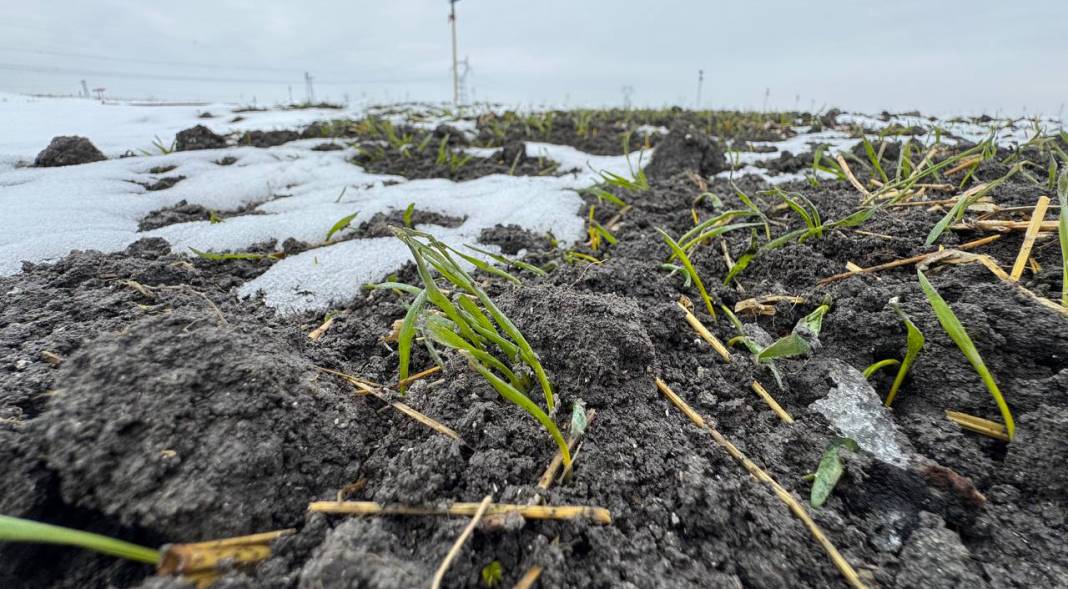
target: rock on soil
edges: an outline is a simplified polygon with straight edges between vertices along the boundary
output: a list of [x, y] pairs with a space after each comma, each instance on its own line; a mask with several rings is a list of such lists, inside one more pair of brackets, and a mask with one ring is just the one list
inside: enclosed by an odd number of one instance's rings
[[177, 151], [186, 151], [208, 149], [213, 149], [226, 147], [226, 142], [225, 138], [215, 133], [208, 128], [202, 125], [197, 125], [191, 128], [183, 130], [176, 134], [175, 142]]
[[664, 179], [679, 173], [690, 171], [698, 173], [702, 176], [712, 176], [726, 169], [727, 162], [720, 144], [691, 125], [675, 125], [664, 139], [659, 142], [646, 171], [649, 176]]
[[58, 136], [53, 138], [47, 148], [40, 152], [35, 159], [34, 165], [38, 167], [54, 167], [76, 165], [106, 160], [106, 156], [97, 149], [87, 138], [78, 136]]

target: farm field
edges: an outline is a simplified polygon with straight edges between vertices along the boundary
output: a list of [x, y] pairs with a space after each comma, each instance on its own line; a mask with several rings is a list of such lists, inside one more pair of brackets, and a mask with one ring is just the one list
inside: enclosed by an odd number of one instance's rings
[[[1068, 136], [1054, 119], [938, 118], [911, 113], [695, 111], [679, 109], [514, 110], [488, 105], [460, 110], [425, 104], [244, 110], [228, 105], [113, 105], [4, 95], [0, 113], [33, 113], [0, 142], [0, 464], [0, 514], [108, 536], [142, 547], [121, 557], [73, 547], [30, 543], [0, 543], [0, 587], [426, 587], [440, 569], [444, 586], [641, 587], [1049, 587], [1068, 585], [1068, 469]], [[268, 533], [222, 550], [196, 543]]]

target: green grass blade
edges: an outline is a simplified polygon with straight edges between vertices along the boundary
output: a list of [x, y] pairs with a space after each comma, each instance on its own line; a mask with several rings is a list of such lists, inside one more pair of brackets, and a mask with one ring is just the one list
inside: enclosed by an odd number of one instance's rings
[[1014, 436], [1015, 426], [1013, 416], [992, 375], [982, 359], [974, 343], [950, 307], [928, 280], [921, 270], [917, 269], [918, 278], [922, 289], [943, 328], [965, 356], [981, 378], [989, 391], [994, 398], [1005, 422], [1006, 431], [1010, 442]]
[[874, 169], [880, 176], [884, 184], [890, 181], [882, 167], [879, 159], [872, 145], [865, 135], [862, 139], [863, 146], [867, 156]]
[[517, 259], [514, 259], [466, 244], [464, 245], [469, 249], [487, 256], [501, 264], [514, 267], [518, 269], [527, 271], [539, 276], [546, 276], [547, 272], [541, 268]]
[[421, 250], [421, 245], [416, 243], [409, 235], [396, 228], [394, 232], [397, 237], [408, 246], [416, 265], [417, 271], [424, 285], [429, 302], [433, 304], [457, 325], [465, 339], [475, 342], [481, 342], [482, 337], [475, 333], [461, 315], [458, 309], [441, 291], [437, 286], [426, 265], [426, 261]]
[[189, 249], [199, 258], [211, 261], [251, 260], [258, 260], [273, 257], [271, 254], [267, 254], [244, 252], [222, 253], [206, 252], [190, 247]]
[[[409, 375], [412, 344], [414, 338], [417, 319], [424, 309], [427, 301], [427, 291], [423, 288], [409, 307], [403, 319], [398, 338], [399, 372], [399, 381], [403, 382]], [[405, 393], [407, 387], [403, 386], [398, 390], [401, 394]]]
[[[762, 225], [759, 223], [739, 223], [719, 226], [699, 234], [688, 241], [679, 240], [680, 246], [684, 251], [688, 252], [698, 245], [706, 241], [730, 232], [735, 230], [759, 226]], [[671, 259], [674, 259], [674, 254]]]
[[732, 280], [749, 266], [757, 254], [758, 250], [755, 229], [751, 235], [750, 243], [746, 251], [741, 254], [729, 270], [723, 282], [724, 286], [729, 285]]
[[141, 546], [101, 535], [9, 516], [0, 515], [0, 542], [46, 543], [78, 547], [129, 560], [154, 565], [159, 563], [161, 555], [158, 550]]
[[925, 344], [925, 338], [922, 333], [909, 318], [900, 308], [895, 306], [895, 310], [902, 319], [906, 326], [907, 334], [907, 349], [905, 357], [901, 363], [890, 390], [884, 402], [885, 406], [889, 407], [896, 397], [897, 393], [901, 386], [913, 363]]
[[426, 323], [427, 332], [433, 340], [445, 346], [461, 351], [467, 352], [479, 361], [504, 375], [512, 385], [518, 388], [523, 386], [523, 382], [517, 377], [509, 367], [491, 354], [474, 346], [465, 340], [454, 331], [455, 325], [451, 321], [439, 316], [428, 316]]
[[453, 250], [458, 256], [467, 261], [480, 270], [489, 274], [495, 275], [515, 284], [520, 285], [521, 281], [516, 277], [506, 271], [499, 268], [476, 257], [468, 255], [458, 251]]
[[600, 188], [593, 188], [588, 191], [598, 199], [599, 204], [603, 204], [604, 200], [620, 208], [627, 206], [625, 201], [610, 192]]
[[771, 233], [769, 221], [765, 214], [757, 207], [749, 197], [736, 186], [734, 186], [736, 194], [739, 199], [751, 212], [760, 218], [765, 229], [765, 234], [767, 239], [771, 240]]
[[[685, 244], [710, 227], [732, 220], [736, 217], [750, 217], [755, 215], [752, 211], [744, 210], [729, 210], [715, 217], [707, 219], [696, 225], [681, 236], [677, 241], [681, 244]], [[703, 193], [707, 195], [712, 193]]]
[[1060, 211], [1058, 226], [1058, 231], [1062, 260], [1062, 290], [1061, 303], [1063, 307], [1068, 307], [1068, 169], [1065, 169], [1061, 174], [1058, 180], [1057, 189]]
[[844, 471], [839, 454], [839, 448], [844, 446], [853, 451], [859, 450], [856, 442], [848, 438], [837, 438], [831, 442], [821, 459], [814, 479], [809, 501], [813, 507], [818, 508], [822, 506], [829, 497]]
[[656, 228], [673, 253], [678, 258], [697, 287], [708, 312], [714, 320], [717, 316], [712, 304], [709, 294], [686, 253], [673, 238], [661, 228]]
[[508, 383], [498, 377], [477, 361], [469, 354], [465, 354], [468, 358], [470, 365], [483, 376], [500, 395], [520, 407], [542, 424], [544, 428], [548, 431], [558, 446], [562, 455], [565, 468], [570, 468], [571, 462], [571, 455], [567, 444], [556, 425], [551, 418], [527, 397]]
[[[550, 383], [537, 355], [521, 332], [487, 295], [461, 267], [453, 262], [456, 272], [465, 278], [471, 284], [472, 292], [479, 300], [482, 306], [490, 315], [507, 337], [514, 341], [518, 349], [519, 354], [534, 372], [543, 391], [546, 401], [547, 408], [551, 413], [555, 407], [555, 401]], [[452, 262], [447, 246], [434, 240], [433, 244], [446, 259]]]
[[406, 208], [402, 216], [402, 221], [405, 227], [413, 228], [413, 217], [415, 209], [415, 203], [411, 202]]
[[350, 215], [343, 217], [332, 226], [327, 233], [325, 239], [328, 243], [334, 234], [347, 228], [359, 213], [355, 212]]
[[363, 288], [371, 290], [400, 290], [409, 294], [418, 295], [423, 289], [409, 284], [386, 281], [388, 282], [376, 283], [369, 283], [364, 285]]
[[762, 363], [781, 358], [795, 357], [807, 354], [811, 351], [811, 346], [808, 341], [796, 333], [791, 333], [768, 346], [760, 351], [757, 355], [757, 361]]
[[873, 374], [879, 370], [895, 366], [898, 366], [902, 363], [896, 359], [884, 359], [868, 366], [863, 372], [865, 379], [870, 378]]

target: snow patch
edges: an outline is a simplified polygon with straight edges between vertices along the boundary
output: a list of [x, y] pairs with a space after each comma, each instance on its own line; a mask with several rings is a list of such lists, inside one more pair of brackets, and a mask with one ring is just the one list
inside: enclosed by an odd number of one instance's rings
[[810, 408], [825, 416], [839, 435], [854, 439], [860, 448], [868, 452], [881, 461], [904, 468], [909, 460], [896, 439], [896, 427], [889, 411], [882, 403], [880, 397], [860, 372], [851, 366], [837, 359], [831, 359], [829, 363], [829, 376], [836, 385], [827, 396], [811, 404]]

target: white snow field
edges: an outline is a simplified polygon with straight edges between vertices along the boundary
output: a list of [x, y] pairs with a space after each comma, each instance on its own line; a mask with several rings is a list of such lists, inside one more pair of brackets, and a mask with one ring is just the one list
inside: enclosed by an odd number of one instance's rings
[[[246, 147], [120, 158], [121, 154], [152, 148], [154, 140], [170, 146], [176, 132], [201, 123], [220, 133], [303, 127], [318, 120], [364, 116], [370, 109], [275, 109], [239, 113], [245, 119], [234, 122], [234, 104], [156, 105], [0, 94], [0, 276], [18, 273], [23, 261], [49, 262], [76, 250], [118, 251], [144, 236], [167, 238], [176, 252], [241, 250], [255, 243], [292, 238], [313, 243], [322, 242], [333, 223], [355, 212], [357, 225], [380, 211], [402, 210], [413, 202], [417, 209], [465, 219], [459, 227], [419, 226], [450, 245], [474, 244], [483, 229], [512, 224], [539, 234], [549, 232], [566, 245], [583, 236], [582, 202], [575, 190], [595, 184], [602, 169], [627, 176], [640, 156], [593, 156], [570, 147], [527, 142], [527, 155], [560, 162], [560, 169], [576, 171], [559, 177], [518, 177], [495, 175], [459, 183], [441, 179], [408, 181], [399, 177], [370, 174], [348, 162], [355, 148], [323, 152], [310, 149], [322, 140], [304, 140], [269, 149]], [[247, 297], [262, 292], [267, 304], [285, 313], [325, 309], [357, 294], [363, 284], [380, 280], [407, 262], [409, 254], [395, 238], [347, 239], [288, 257], [240, 289]], [[754, 163], [778, 157], [784, 151], [806, 153], [812, 143], [829, 144], [831, 153], [851, 148], [860, 140], [839, 129], [812, 133], [806, 127], [796, 127], [797, 135], [784, 141], [755, 143], [774, 150], [763, 153], [729, 151], [734, 168], [721, 176], [756, 174], [773, 183], [804, 179], [804, 173], [771, 175]], [[891, 125], [942, 127], [963, 139], [978, 140], [997, 127], [1001, 145], [1022, 144], [1034, 134], [1034, 125], [1026, 121], [996, 121], [986, 124], [894, 117], [885, 120], [846, 113], [839, 120], [876, 131]], [[114, 160], [60, 168], [24, 167], [56, 135], [83, 135]], [[139, 233], [138, 222], [151, 212], [184, 201], [218, 211], [253, 206], [252, 214], [228, 218], [223, 223], [191, 222]], [[393, 121], [432, 129], [443, 121], [473, 136], [474, 121], [453, 119], [440, 107], [384, 107], [381, 114]], [[163, 176], [185, 176], [168, 190], [148, 191], [145, 187]], [[469, 152], [487, 157], [493, 149], [468, 148]], [[230, 166], [215, 163], [228, 155], [238, 160]], [[152, 168], [176, 166], [163, 174], [152, 174]], [[930, 143], [936, 134], [930, 132], [915, 139]], [[639, 161], [647, 164], [652, 153], [645, 152]], [[215, 117], [199, 119], [205, 110]]]
[[[556, 177], [518, 177], [494, 175], [460, 183], [441, 179], [407, 181], [401, 177], [370, 174], [346, 160], [355, 154], [354, 148], [325, 152], [310, 150], [322, 140], [303, 140], [270, 149], [240, 147], [125, 158], [62, 168], [18, 168], [0, 172], [0, 276], [17, 273], [23, 261], [48, 262], [76, 250], [118, 251], [142, 237], [157, 236], [167, 239], [177, 252], [239, 250], [270, 239], [321, 242], [336, 221], [356, 211], [355, 225], [379, 212], [404, 209], [411, 203], [418, 209], [465, 219], [459, 227], [419, 226], [450, 245], [475, 244], [482, 230], [510, 223], [539, 234], [549, 232], [568, 245], [583, 235], [582, 201], [575, 191], [597, 182], [596, 169], [627, 175], [630, 167], [624, 156], [590, 156], [568, 146], [530, 144], [531, 155], [551, 159], [577, 172]], [[267, 304], [285, 313], [322, 309], [356, 295], [363, 284], [381, 279], [408, 261], [408, 251], [394, 238], [345, 240], [283, 259], [258, 278], [245, 284], [239, 292], [250, 296], [262, 291]], [[231, 210], [254, 204], [256, 213], [230, 218], [221, 223], [199, 222], [183, 223], [139, 233], [138, 222], [152, 211], [185, 201], [211, 209]], [[149, 191], [143, 186], [166, 176], [186, 177], [166, 190]], [[228, 155], [238, 160], [226, 166], [215, 163]], [[149, 172], [152, 168], [176, 166], [161, 175]]]

